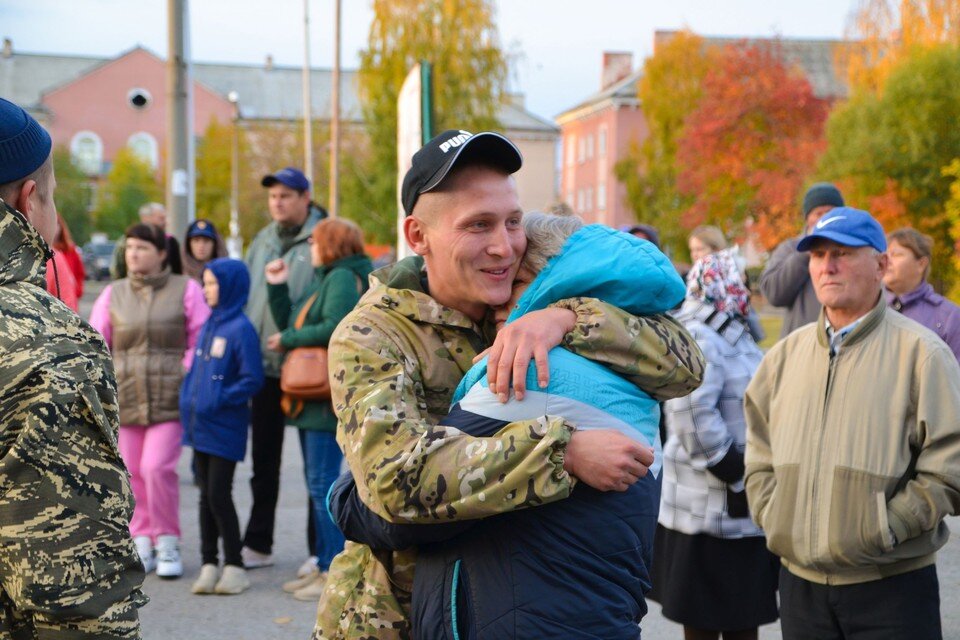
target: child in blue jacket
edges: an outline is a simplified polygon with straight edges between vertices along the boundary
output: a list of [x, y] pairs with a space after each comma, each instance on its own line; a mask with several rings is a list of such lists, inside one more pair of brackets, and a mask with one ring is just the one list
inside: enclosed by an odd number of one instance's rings
[[[241, 557], [242, 545], [237, 514], [232, 499], [232, 482], [236, 463], [244, 458], [250, 417], [249, 400], [262, 386], [264, 379], [259, 339], [252, 324], [243, 313], [250, 289], [250, 278], [245, 264], [240, 260], [221, 258], [208, 262], [202, 276], [204, 295], [212, 313], [200, 332], [193, 364], [181, 387], [180, 408], [184, 444], [194, 448], [200, 493], [199, 506], [202, 564], [200, 575], [191, 588], [194, 594], [239, 594], [250, 586]], [[218, 538], [223, 538], [224, 568], [218, 580]]]

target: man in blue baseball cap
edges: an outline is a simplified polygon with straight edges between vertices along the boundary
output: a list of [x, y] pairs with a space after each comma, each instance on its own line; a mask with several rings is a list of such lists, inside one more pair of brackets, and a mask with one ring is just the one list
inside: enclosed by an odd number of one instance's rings
[[[309, 239], [316, 224], [327, 216], [327, 212], [311, 200], [311, 183], [302, 171], [294, 167], [287, 167], [262, 177], [261, 185], [266, 188], [271, 222], [258, 233], [249, 246], [245, 258], [251, 277], [250, 293], [245, 311], [260, 336], [266, 382], [252, 401], [251, 431], [251, 453], [253, 476], [250, 481], [253, 500], [250, 515], [244, 537], [243, 560], [247, 569], [273, 565], [272, 550], [276, 507], [279, 493], [281, 458], [285, 418], [281, 408], [280, 369], [283, 354], [268, 348], [267, 339], [279, 332], [269, 307], [265, 269], [272, 262], [282, 258], [289, 270], [288, 286], [291, 300], [298, 302], [314, 274], [310, 253]], [[303, 566], [304, 571], [312, 571], [314, 564], [308, 559]], [[310, 540], [308, 557], [315, 547]]]
[[934, 557], [950, 536], [943, 518], [960, 512], [960, 441], [955, 434], [960, 418], [960, 367], [948, 346], [930, 331], [887, 307], [881, 283], [887, 267], [886, 242], [882, 226], [867, 212], [841, 206], [824, 215], [798, 244], [798, 250], [809, 253], [809, 273], [822, 310], [817, 321], [796, 330], [769, 350], [744, 394], [747, 431], [745, 485], [753, 519], [764, 529], [769, 549], [782, 560], [779, 588], [783, 638], [941, 638], [939, 588]]
[[0, 319], [0, 406], [4, 407], [0, 419], [0, 638], [141, 638], [138, 610], [148, 600], [141, 590], [144, 571], [128, 529], [134, 503], [126, 469], [117, 449], [117, 390], [112, 359], [101, 335], [46, 290], [45, 273], [57, 227], [50, 135], [21, 107], [0, 97]]

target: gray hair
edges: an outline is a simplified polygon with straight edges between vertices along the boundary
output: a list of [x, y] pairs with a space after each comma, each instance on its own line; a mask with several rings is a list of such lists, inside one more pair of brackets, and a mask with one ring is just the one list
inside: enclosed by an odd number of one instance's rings
[[165, 207], [163, 204], [155, 202], [148, 202], [141, 206], [138, 211], [138, 216], [142, 219], [153, 214], [158, 211], [165, 211]]
[[577, 215], [561, 216], [538, 212], [531, 212], [523, 216], [522, 222], [527, 240], [527, 249], [520, 266], [535, 274], [539, 273], [546, 265], [549, 259], [559, 254], [567, 239], [577, 231], [584, 226], [584, 221]]

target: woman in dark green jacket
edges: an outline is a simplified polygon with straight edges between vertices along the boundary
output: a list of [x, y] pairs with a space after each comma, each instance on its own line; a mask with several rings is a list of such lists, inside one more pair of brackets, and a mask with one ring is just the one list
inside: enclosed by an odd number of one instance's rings
[[[328, 218], [316, 225], [311, 236], [311, 255], [316, 274], [299, 301], [292, 304], [287, 286], [288, 266], [280, 259], [268, 263], [265, 268], [271, 314], [281, 331], [268, 338], [267, 347], [279, 351], [309, 346], [327, 346], [335, 327], [352, 310], [367, 287], [367, 278], [373, 265], [364, 251], [362, 231], [355, 223], [341, 218]], [[314, 563], [304, 574], [284, 585], [284, 590], [293, 593], [295, 598], [310, 601], [319, 601], [330, 562], [343, 547], [343, 536], [326, 513], [325, 501], [327, 492], [339, 474], [342, 456], [335, 438], [337, 419], [329, 401], [295, 401], [284, 397], [284, 407], [288, 417], [287, 424], [298, 426], [307, 487], [311, 504], [308, 538], [314, 538], [311, 547]], [[304, 308], [308, 309], [302, 325], [298, 329], [296, 321]]]

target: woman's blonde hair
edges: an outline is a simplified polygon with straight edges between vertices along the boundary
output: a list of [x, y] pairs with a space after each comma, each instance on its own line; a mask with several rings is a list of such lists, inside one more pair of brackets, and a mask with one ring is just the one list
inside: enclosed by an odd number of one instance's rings
[[524, 232], [527, 238], [527, 248], [521, 263], [521, 267], [534, 274], [539, 273], [546, 265], [549, 259], [559, 254], [567, 239], [577, 231], [584, 226], [584, 221], [577, 215], [555, 215], [539, 212], [532, 212], [524, 215], [522, 221]]
[[690, 234], [690, 238], [695, 238], [709, 247], [714, 252], [724, 249], [728, 246], [727, 241], [723, 233], [718, 227], [710, 225], [702, 225], [695, 228]]

